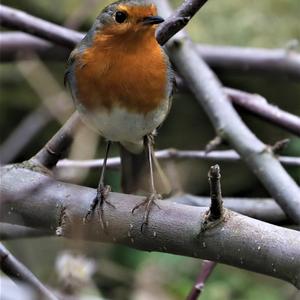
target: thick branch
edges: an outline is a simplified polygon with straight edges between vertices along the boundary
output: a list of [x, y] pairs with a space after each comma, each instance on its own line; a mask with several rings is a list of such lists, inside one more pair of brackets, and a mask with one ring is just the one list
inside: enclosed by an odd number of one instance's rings
[[26, 284], [34, 290], [40, 298], [44, 299], [53, 300], [57, 300], [57, 298], [39, 281], [31, 271], [20, 262], [6, 249], [2, 243], [0, 243], [0, 254], [1, 270], [12, 279], [17, 283], [21, 282]]
[[[184, 78], [196, 98], [206, 112], [215, 128], [217, 134], [230, 143], [233, 148], [239, 153], [242, 158], [285, 212], [296, 224], [300, 224], [300, 189], [294, 181], [284, 169], [267, 146], [262, 143], [245, 125], [233, 107], [225, 94], [219, 81], [203, 60], [198, 55], [192, 42], [182, 34], [168, 44], [168, 51], [171, 59], [179, 72]], [[171, 11], [167, 9], [166, 0], [161, 0], [158, 4], [165, 7], [165, 10], [160, 12], [163, 16], [171, 14]]]
[[[274, 200], [262, 198], [231, 198], [225, 197], [223, 199], [224, 203], [224, 207], [244, 215], [263, 221], [274, 224], [278, 224], [291, 225], [286, 216]], [[41, 230], [23, 226], [6, 223], [0, 223], [0, 239], [5, 240], [13, 239], [45, 236], [52, 235], [51, 231]], [[199, 197], [187, 194], [176, 196], [164, 201], [172, 201], [181, 204], [203, 207], [209, 207], [211, 203], [211, 199], [207, 197]]]
[[[224, 203], [224, 207], [241, 214], [263, 221], [274, 224], [278, 224], [291, 225], [290, 221], [288, 220], [286, 216], [274, 200], [263, 198], [233, 198], [225, 197], [223, 199]], [[46, 236], [53, 234], [51, 231], [41, 230], [23, 226], [6, 223], [0, 223], [0, 237], [2, 240], [22, 238]], [[211, 199], [207, 197], [202, 197], [185, 194], [183, 195], [173, 197], [164, 201], [170, 201], [181, 204], [203, 207], [209, 207], [211, 203]]]
[[82, 220], [95, 194], [95, 190], [88, 188], [56, 181], [52, 178], [30, 170], [15, 166], [3, 168], [1, 181], [2, 221], [13, 223], [55, 231], [58, 226], [60, 235], [105, 242], [115, 242], [135, 248], [150, 251], [160, 251], [212, 260], [280, 278], [292, 282], [295, 286], [300, 287], [300, 240], [299, 232], [279, 227], [253, 219], [225, 210], [225, 221], [211, 229], [201, 232], [207, 209], [176, 204], [166, 201], [160, 201], [159, 205], [161, 209], [154, 207], [150, 215], [149, 225], [143, 233], [139, 232], [144, 212], [139, 210], [132, 214], [131, 210], [136, 204], [141, 202], [144, 198], [130, 195], [111, 193], [108, 199], [115, 207], [105, 206], [104, 218], [108, 228], [103, 232], [96, 214], [89, 224], [83, 224]]

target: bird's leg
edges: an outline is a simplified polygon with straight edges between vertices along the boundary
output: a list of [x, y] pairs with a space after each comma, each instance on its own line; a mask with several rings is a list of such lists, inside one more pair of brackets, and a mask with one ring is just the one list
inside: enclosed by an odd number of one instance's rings
[[99, 217], [102, 228], [106, 228], [103, 220], [103, 204], [106, 203], [113, 207], [115, 206], [107, 200], [107, 197], [111, 190], [111, 187], [108, 185], [104, 185], [104, 179], [109, 151], [111, 143], [112, 142], [108, 141], [107, 144], [105, 155], [100, 177], [99, 183], [97, 189], [97, 194], [90, 206], [90, 207], [84, 219], [84, 222], [87, 222], [89, 217], [95, 210], [98, 204], [99, 206]]
[[145, 206], [145, 210], [143, 218], [143, 222], [141, 226], [141, 231], [143, 231], [143, 227], [147, 225], [148, 225], [149, 217], [150, 212], [153, 204], [159, 207], [154, 200], [158, 200], [162, 199], [161, 195], [157, 193], [155, 186], [154, 179], [153, 165], [153, 161], [152, 156], [154, 152], [153, 147], [153, 143], [154, 143], [152, 134], [150, 134], [145, 137], [146, 144], [147, 146], [147, 151], [149, 163], [150, 175], [150, 195], [141, 203], [137, 205], [132, 209], [132, 213], [134, 213], [134, 211], [142, 206]]

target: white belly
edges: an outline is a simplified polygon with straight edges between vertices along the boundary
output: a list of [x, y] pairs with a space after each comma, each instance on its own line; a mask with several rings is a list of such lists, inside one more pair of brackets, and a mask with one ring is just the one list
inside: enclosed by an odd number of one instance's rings
[[125, 142], [136, 143], [141, 141], [145, 135], [152, 133], [164, 120], [169, 110], [169, 100], [164, 100], [158, 108], [146, 114], [140, 114], [126, 111], [123, 107], [114, 108], [109, 111], [104, 109], [100, 111], [91, 112], [86, 110], [77, 102], [77, 108], [83, 120], [87, 125], [95, 130], [102, 136], [111, 141]]

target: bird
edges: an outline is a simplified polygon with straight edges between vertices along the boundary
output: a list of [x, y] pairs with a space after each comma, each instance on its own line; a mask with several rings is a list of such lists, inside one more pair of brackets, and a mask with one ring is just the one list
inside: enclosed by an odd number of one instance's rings
[[[111, 143], [118, 142], [121, 146], [122, 176], [122, 185], [128, 194], [135, 189], [142, 176], [145, 164], [147, 164], [150, 175], [149, 185], [149, 194], [144, 201], [132, 209], [132, 213], [141, 206], [145, 206], [142, 227], [148, 225], [149, 215], [152, 206], [162, 195], [170, 193], [170, 185], [154, 154], [153, 146], [156, 130], [163, 122], [167, 116], [171, 107], [174, 82], [174, 77], [170, 61], [166, 53], [156, 40], [155, 35], [157, 25], [165, 21], [157, 13], [157, 8], [153, 3], [143, 0], [122, 0], [113, 3], [104, 8], [88, 32], [71, 53], [68, 60], [65, 75], [65, 82], [69, 87], [76, 108], [83, 122], [95, 131], [107, 141], [106, 151], [96, 195], [84, 219], [87, 220], [98, 205], [101, 212], [100, 218], [102, 227], [104, 226], [103, 217], [103, 207], [104, 203], [114, 206], [106, 199], [111, 190], [109, 186], [104, 184], [105, 171]], [[132, 176], [131, 184], [125, 183], [129, 181]]]

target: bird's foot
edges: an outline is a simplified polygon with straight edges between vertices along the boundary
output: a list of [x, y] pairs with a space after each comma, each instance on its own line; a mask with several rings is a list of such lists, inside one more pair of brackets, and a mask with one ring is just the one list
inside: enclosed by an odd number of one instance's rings
[[106, 199], [111, 191], [111, 187], [108, 185], [104, 185], [100, 184], [97, 189], [97, 194], [95, 198], [93, 200], [91, 204], [89, 209], [86, 214], [83, 221], [86, 223], [90, 221], [90, 218], [96, 209], [97, 209], [98, 215], [99, 215], [99, 219], [102, 229], [106, 228], [105, 227], [104, 216], [103, 206], [105, 202], [107, 204], [114, 208], [116, 207], [110, 202]]
[[156, 200], [161, 200], [162, 198], [163, 197], [159, 194], [155, 192], [150, 195], [142, 202], [134, 207], [132, 210], [132, 214], [138, 209], [143, 206], [145, 206], [145, 210], [143, 218], [143, 222], [141, 226], [141, 232], [143, 232], [144, 227], [148, 225], [150, 211], [151, 211], [153, 205], [157, 206], [160, 209], [159, 205], [156, 202]]

